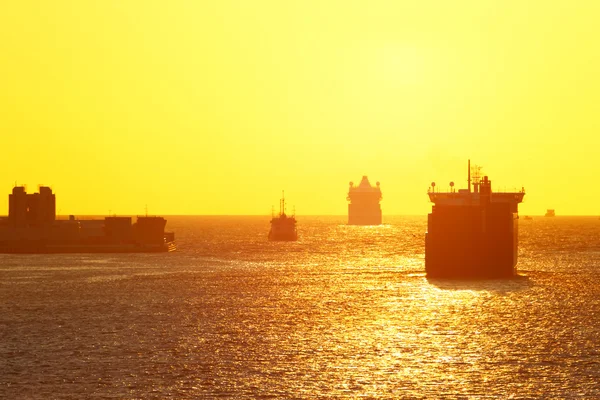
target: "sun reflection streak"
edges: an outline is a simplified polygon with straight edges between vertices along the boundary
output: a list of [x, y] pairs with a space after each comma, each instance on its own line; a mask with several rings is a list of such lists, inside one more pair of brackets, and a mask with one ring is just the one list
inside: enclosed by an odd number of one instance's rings
[[[599, 397], [597, 348], [598, 324], [593, 323], [598, 313], [597, 251], [576, 252], [582, 245], [573, 239], [570, 252], [558, 251], [538, 261], [529, 255], [521, 262], [528, 275], [507, 281], [449, 281], [428, 279], [424, 276], [422, 239], [409, 235], [424, 228], [405, 219], [389, 229], [393, 234], [380, 240], [382, 230], [349, 230], [336, 223], [305, 225], [311, 232], [304, 240], [282, 248], [265, 245], [262, 222], [234, 232], [228, 243], [225, 235], [215, 235], [206, 221], [191, 226], [202, 240], [192, 250], [163, 257], [95, 256], [88, 261], [67, 257], [6, 257], [0, 292], [5, 338], [0, 345], [13, 386], [0, 386], [0, 397], [17, 398], [24, 389], [29, 397], [42, 393], [68, 393], [78, 397], [94, 396], [140, 398], [152, 392], [156, 397], [189, 398], [420, 398]], [[595, 217], [589, 236], [595, 240], [599, 228]], [[543, 240], [534, 231], [524, 237], [530, 242]], [[532, 247], [531, 254], [542, 258], [542, 246]], [[103, 268], [98, 270], [96, 260], [104, 260]]]

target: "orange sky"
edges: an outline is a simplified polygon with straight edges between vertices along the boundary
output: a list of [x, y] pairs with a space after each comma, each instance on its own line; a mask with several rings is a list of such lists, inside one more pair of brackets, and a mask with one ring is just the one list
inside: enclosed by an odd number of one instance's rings
[[301, 2], [226, 0], [207, 2], [191, 0], [78, 2], [58, 0], [47, 2], [24, 0], [0, 5], [0, 146], [0, 213], [7, 213], [7, 196], [15, 181], [35, 190], [38, 184], [51, 185], [57, 194], [57, 209], [64, 214], [140, 214], [147, 205], [152, 214], [269, 214], [282, 189], [299, 214], [346, 214], [347, 181], [358, 182], [363, 174], [382, 184], [384, 214], [426, 214], [431, 206], [425, 193], [432, 180], [442, 189], [448, 181], [465, 182], [467, 158], [482, 166], [497, 188], [527, 188], [521, 214], [543, 214], [547, 208], [555, 208], [558, 215], [599, 214], [597, 178], [600, 117], [600, 54], [597, 43], [600, 2], [594, 1], [390, 1], [308, 0]]

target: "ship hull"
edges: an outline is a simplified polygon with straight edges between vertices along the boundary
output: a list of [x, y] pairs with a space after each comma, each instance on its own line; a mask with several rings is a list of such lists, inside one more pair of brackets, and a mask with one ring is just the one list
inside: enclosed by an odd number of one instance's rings
[[177, 249], [175, 243], [166, 243], [161, 245], [143, 244], [83, 244], [79, 245], [75, 244], [55, 244], [33, 243], [13, 243], [9, 244], [0, 244], [0, 253], [9, 254], [55, 254], [78, 253], [150, 253], [171, 252]]
[[295, 226], [284, 226], [282, 227], [274, 225], [269, 232], [268, 237], [269, 241], [297, 241], [297, 232]]
[[296, 221], [294, 217], [288, 217], [283, 215], [278, 218], [273, 218], [271, 221], [271, 228], [268, 235], [268, 239], [271, 241], [297, 241], [297, 236]]
[[270, 241], [296, 241], [297, 239], [297, 234], [295, 233], [291, 233], [285, 234], [279, 233], [275, 234], [270, 232], [268, 237]]
[[380, 207], [378, 203], [370, 207], [360, 207], [354, 204], [348, 204], [348, 225], [382, 225], [382, 212]]
[[512, 211], [510, 203], [493, 203], [486, 206], [435, 206], [433, 212], [428, 217], [428, 229], [425, 239], [425, 267], [428, 278], [510, 278], [516, 276], [516, 270], [518, 246], [518, 215]]

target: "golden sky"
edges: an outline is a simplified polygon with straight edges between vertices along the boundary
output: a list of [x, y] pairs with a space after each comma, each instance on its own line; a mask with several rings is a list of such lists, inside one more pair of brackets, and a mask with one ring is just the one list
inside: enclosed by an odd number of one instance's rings
[[39, 183], [52, 186], [57, 194], [57, 209], [63, 214], [142, 214], [145, 208], [156, 214], [270, 214], [271, 205], [277, 205], [282, 188], [299, 214], [345, 214], [348, 181], [359, 182], [362, 175], [381, 182], [384, 214], [426, 214], [431, 206], [425, 193], [432, 180], [442, 189], [453, 179], [459, 188], [466, 185], [466, 159], [483, 166], [495, 189], [525, 188], [527, 192], [520, 214], [543, 214], [547, 208], [555, 208], [558, 215], [600, 214], [600, 161], [600, 1], [391, 0], [387, 1], [317, 0], [292, 1], [197, 0], [141, 1], [133, 0], [24, 0], [1, 2], [0, 15], [0, 213], [7, 213], [7, 196], [16, 181], [34, 191]]

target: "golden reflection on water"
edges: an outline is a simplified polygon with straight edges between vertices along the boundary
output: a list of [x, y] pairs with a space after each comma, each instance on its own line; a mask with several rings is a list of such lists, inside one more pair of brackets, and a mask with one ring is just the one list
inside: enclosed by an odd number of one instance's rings
[[521, 278], [505, 281], [459, 281], [427, 280], [423, 267], [424, 218], [401, 217], [382, 227], [349, 227], [335, 219], [299, 219], [300, 242], [276, 244], [265, 241], [269, 223], [257, 218], [194, 218], [173, 219], [180, 243], [180, 251], [170, 255], [135, 256], [131, 255], [75, 257], [6, 257], [0, 280], [0, 384], [0, 398], [103, 397], [134, 398], [325, 398], [349, 398], [576, 397], [600, 398], [600, 354], [598, 350], [600, 299], [597, 271], [600, 253], [580, 246], [587, 239], [589, 249], [600, 231], [596, 224], [582, 228], [586, 236], [556, 243], [550, 240], [562, 228], [535, 221], [521, 229]]

